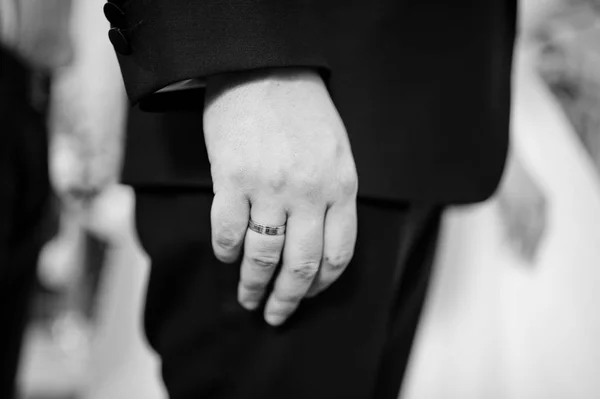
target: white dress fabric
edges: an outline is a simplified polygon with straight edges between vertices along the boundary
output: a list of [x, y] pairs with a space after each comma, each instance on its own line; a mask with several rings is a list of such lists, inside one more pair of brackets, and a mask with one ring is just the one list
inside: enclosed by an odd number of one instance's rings
[[446, 215], [434, 279], [402, 394], [403, 399], [562, 399], [566, 398], [589, 399], [600, 397], [600, 342], [600, 178], [591, 160], [556, 102], [536, 72], [534, 65], [537, 49], [520, 47], [515, 60], [512, 148], [543, 186], [548, 202], [547, 227], [538, 255], [532, 263], [526, 263], [516, 257], [507, 244], [496, 197], [478, 206], [452, 208]]

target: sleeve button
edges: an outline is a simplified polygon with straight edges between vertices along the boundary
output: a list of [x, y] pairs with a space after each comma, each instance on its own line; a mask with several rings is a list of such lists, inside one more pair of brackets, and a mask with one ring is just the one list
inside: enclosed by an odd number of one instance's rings
[[128, 40], [120, 29], [116, 28], [111, 28], [108, 33], [109, 39], [114, 47], [116, 52], [122, 55], [127, 55], [131, 54], [132, 50]]
[[110, 2], [104, 4], [103, 9], [106, 19], [110, 22], [112, 26], [121, 29], [125, 29], [127, 26], [127, 21], [124, 13], [120, 7], [114, 3]]

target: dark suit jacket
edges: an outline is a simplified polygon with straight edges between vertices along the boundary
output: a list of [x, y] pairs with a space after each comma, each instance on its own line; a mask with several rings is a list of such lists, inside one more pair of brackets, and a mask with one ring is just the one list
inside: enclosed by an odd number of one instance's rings
[[210, 185], [209, 166], [203, 146], [201, 115], [203, 100], [202, 89], [156, 95], [157, 90], [175, 82], [219, 73], [270, 67], [303, 66], [318, 68], [326, 79], [330, 92], [347, 128], [359, 173], [359, 195], [394, 200], [419, 200], [451, 203], [483, 200], [495, 191], [503, 168], [508, 140], [511, 60], [515, 33], [516, 0], [138, 0], [122, 1], [114, 0], [104, 9], [113, 26], [109, 37], [115, 46], [130, 99], [142, 108], [163, 112], [147, 115], [134, 111], [131, 117], [124, 174], [125, 181], [140, 186], [192, 187]]

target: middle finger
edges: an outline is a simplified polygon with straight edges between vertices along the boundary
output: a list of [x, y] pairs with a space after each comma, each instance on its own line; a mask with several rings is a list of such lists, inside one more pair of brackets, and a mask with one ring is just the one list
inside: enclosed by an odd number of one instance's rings
[[283, 264], [265, 309], [265, 320], [272, 325], [278, 325], [284, 322], [295, 310], [308, 291], [318, 271], [323, 251], [324, 210], [315, 209], [309, 212], [291, 213], [288, 217], [286, 232], [286, 240], [283, 252]]

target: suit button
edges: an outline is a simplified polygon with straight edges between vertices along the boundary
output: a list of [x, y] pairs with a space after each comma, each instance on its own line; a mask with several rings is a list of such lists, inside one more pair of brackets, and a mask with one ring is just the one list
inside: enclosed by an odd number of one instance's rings
[[132, 50], [130, 45], [127, 39], [121, 30], [117, 28], [111, 28], [109, 31], [109, 39], [117, 52], [122, 55], [127, 55], [131, 54]]
[[122, 29], [125, 29], [127, 25], [127, 21], [124, 13], [119, 6], [112, 2], [109, 2], [104, 5], [103, 10], [107, 20], [111, 23], [112, 26]]

